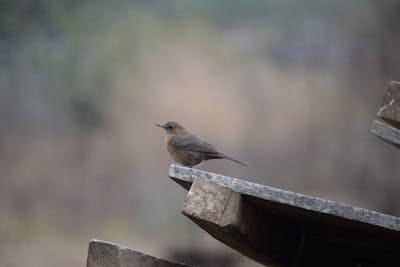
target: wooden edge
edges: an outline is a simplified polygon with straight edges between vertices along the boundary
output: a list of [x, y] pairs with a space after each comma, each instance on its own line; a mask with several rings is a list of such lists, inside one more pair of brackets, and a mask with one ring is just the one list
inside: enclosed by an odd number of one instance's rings
[[386, 88], [385, 94], [383, 95], [380, 107], [377, 113], [377, 116], [382, 119], [386, 119], [398, 124], [400, 123], [400, 82], [396, 81], [391, 81], [387, 83]]
[[372, 123], [370, 130], [372, 134], [373, 134], [380, 138], [386, 142], [394, 146], [399, 149], [400, 149], [400, 129], [399, 129], [385, 121], [375, 119]]
[[248, 257], [265, 265], [272, 266], [281, 266], [291, 260], [287, 255], [294, 255], [294, 248], [283, 247], [282, 244], [293, 244], [287, 240], [284, 233], [285, 230], [265, 216], [261, 211], [241, 197], [241, 194], [230, 189], [204, 179], [199, 178], [195, 179], [188, 193], [182, 210], [183, 214], [189, 218], [215, 238]]
[[190, 266], [182, 264], [172, 262], [161, 259], [135, 251], [120, 245], [96, 239], [91, 239], [89, 245], [87, 260], [87, 267], [121, 267], [119, 266], [128, 267], [139, 267], [137, 266], [146, 267], [190, 267]]
[[376, 228], [384, 228], [390, 231], [400, 232], [400, 218], [381, 213], [374, 211], [315, 197], [302, 194], [279, 189], [231, 177], [173, 164], [171, 164], [168, 175], [173, 180], [185, 188], [188, 189], [193, 181], [197, 178], [202, 178], [206, 180], [231, 189], [243, 195], [257, 198], [263, 201], [268, 201], [279, 204], [287, 205], [305, 212], [309, 212], [317, 214], [324, 214], [332, 216], [349, 223], [355, 222], [361, 226], [366, 226]]
[[196, 179], [193, 183], [189, 191], [182, 210], [185, 215], [198, 219], [206, 220], [222, 228], [233, 226], [237, 226], [239, 218], [241, 206], [241, 198], [240, 194], [230, 189], [202, 179]]

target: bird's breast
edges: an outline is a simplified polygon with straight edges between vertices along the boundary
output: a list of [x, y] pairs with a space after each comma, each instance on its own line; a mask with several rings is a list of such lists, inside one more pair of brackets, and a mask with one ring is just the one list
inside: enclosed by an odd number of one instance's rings
[[169, 150], [169, 146], [173, 145], [171, 144], [171, 140], [173, 137], [173, 135], [166, 135], [165, 139], [165, 143], [167, 147], [168, 151]]
[[174, 136], [175, 135], [167, 135], [165, 139], [165, 143], [168, 151], [170, 153], [173, 158], [175, 158], [177, 152], [177, 148], [175, 147], [171, 141]]

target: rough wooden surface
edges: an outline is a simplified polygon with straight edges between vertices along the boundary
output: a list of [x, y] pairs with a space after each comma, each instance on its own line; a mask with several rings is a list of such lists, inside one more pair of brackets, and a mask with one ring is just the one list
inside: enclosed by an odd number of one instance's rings
[[201, 178], [231, 189], [236, 192], [261, 199], [297, 207], [302, 209], [334, 216], [365, 223], [390, 230], [400, 231], [400, 218], [361, 208], [332, 201], [306, 195], [283, 190], [267, 186], [254, 183], [236, 178], [229, 177], [217, 174], [172, 164], [169, 171], [169, 177], [185, 187], [187, 190], [196, 178]]
[[[395, 261], [400, 262], [400, 218], [348, 205], [314, 197], [278, 189], [230, 177], [175, 165], [171, 165], [169, 175], [172, 179], [187, 189], [191, 189], [187, 198], [191, 204], [184, 206], [184, 214], [188, 216], [209, 233], [226, 244], [255, 260], [265, 264], [273, 264], [279, 266], [389, 266]], [[233, 216], [227, 216], [222, 206], [227, 205], [227, 200], [235, 202], [234, 206], [240, 209], [232, 209]], [[229, 218], [228, 223], [220, 223], [222, 218]], [[236, 193], [240, 194], [240, 205], [236, 203], [238, 198]], [[221, 205], [217, 209], [212, 205]], [[193, 190], [190, 188], [195, 180]], [[200, 207], [195, 207], [198, 202]]]
[[392, 81], [387, 84], [387, 88], [384, 95], [382, 99], [381, 105], [377, 113], [378, 119], [374, 120], [370, 129], [371, 132], [386, 142], [400, 149], [400, 82]]
[[[261, 263], [266, 264], [271, 267], [275, 266], [274, 259], [271, 255], [277, 243], [271, 244], [267, 242], [260, 242], [263, 235], [260, 226], [266, 229], [267, 224], [263, 223], [258, 216], [254, 209], [241, 199], [241, 194], [212, 182], [202, 179], [195, 179], [189, 191], [182, 210], [183, 214], [188, 217], [214, 237], [237, 250], [243, 254]], [[257, 229], [259, 235], [252, 235]], [[265, 253], [265, 249], [269, 249], [269, 253]], [[270, 233], [271, 236], [275, 233]]]
[[183, 207], [183, 213], [194, 218], [202, 220], [207, 220], [220, 227], [227, 227], [238, 224], [241, 199], [240, 194], [229, 189], [207, 181], [202, 179], [196, 179], [193, 183]]
[[374, 120], [371, 126], [370, 130], [373, 134], [377, 136], [386, 142], [400, 149], [400, 129], [399, 129], [392, 125], [384, 121], [378, 120]]
[[190, 267], [187, 265], [179, 264], [156, 258], [127, 248], [120, 245], [115, 244], [108, 242], [94, 239], [89, 242], [88, 256], [87, 259], [87, 267]]
[[386, 89], [386, 91], [382, 99], [381, 105], [379, 110], [377, 114], [379, 116], [378, 117], [398, 122], [400, 122], [400, 82], [395, 81], [391, 81], [387, 84]]

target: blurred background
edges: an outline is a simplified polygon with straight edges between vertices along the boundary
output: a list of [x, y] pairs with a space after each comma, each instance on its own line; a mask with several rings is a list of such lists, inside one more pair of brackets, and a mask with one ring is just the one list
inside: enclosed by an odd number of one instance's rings
[[9, 267], [85, 266], [88, 242], [93, 237], [123, 244], [142, 252], [169, 259], [181, 259], [188, 250], [230, 259], [226, 266], [259, 266], [220, 244], [198, 228], [180, 213], [186, 192], [168, 178], [167, 173], [171, 160], [164, 147], [164, 132], [153, 124], [176, 120], [226, 153], [249, 164], [247, 169], [223, 159], [202, 164], [201, 169], [246, 179], [254, 182], [334, 200], [400, 217], [400, 152], [370, 134], [369, 127], [379, 105], [387, 82], [400, 79], [400, 2], [385, 0], [318, 1], [260, 0], [182, 1], [31, 0], [9, 1], [0, 1], [0, 266]]

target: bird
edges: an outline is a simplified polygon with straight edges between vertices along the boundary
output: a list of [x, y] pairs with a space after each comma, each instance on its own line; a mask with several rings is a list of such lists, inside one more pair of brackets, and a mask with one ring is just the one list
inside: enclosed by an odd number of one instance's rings
[[156, 123], [155, 125], [162, 128], [166, 131], [166, 136], [165, 140], [167, 149], [172, 158], [178, 163], [184, 166], [191, 167], [198, 165], [203, 162], [212, 159], [227, 159], [234, 162], [242, 165], [247, 167], [247, 164], [226, 155], [220, 152], [212, 145], [207, 142], [202, 140], [195, 135], [184, 128], [183, 126], [176, 122], [171, 121], [164, 124], [160, 124]]

